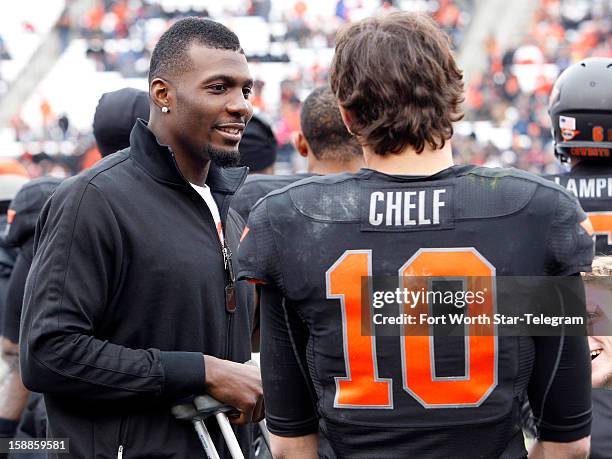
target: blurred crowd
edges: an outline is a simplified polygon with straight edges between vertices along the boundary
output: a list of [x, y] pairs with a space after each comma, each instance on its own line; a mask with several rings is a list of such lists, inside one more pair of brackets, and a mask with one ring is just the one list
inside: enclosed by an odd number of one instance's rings
[[[71, 38], [80, 37], [87, 42], [86, 57], [92, 61], [100, 72], [116, 71], [126, 78], [146, 78], [152, 46], [173, 20], [187, 16], [210, 16], [238, 29], [252, 28], [252, 36], [263, 38], [258, 45], [242, 39], [249, 62], [255, 65], [273, 63], [285, 65], [281, 80], [271, 82], [257, 73], [252, 99], [256, 112], [271, 124], [278, 142], [278, 161], [285, 164], [280, 170], [288, 172], [300, 167], [290, 139], [298, 127], [301, 100], [314, 88], [326, 82], [336, 31], [344, 22], [400, 9], [418, 10], [428, 13], [448, 32], [456, 50], [460, 47], [474, 11], [474, 0], [338, 0], [334, 2], [263, 0], [234, 0], [223, 2], [181, 2], [169, 0], [99, 0], [89, 12], [76, 22], [63, 14], [57, 24], [64, 50]], [[487, 42], [487, 63], [485, 71], [466, 83], [465, 120], [458, 125], [454, 149], [457, 162], [494, 166], [513, 166], [539, 173], [556, 173], [561, 167], [553, 157], [547, 103], [554, 79], [571, 63], [588, 56], [612, 56], [611, 0], [541, 0], [533, 21], [524, 40], [503, 51], [492, 37]], [[46, 171], [49, 159], [58, 164], [53, 173], [72, 174], [96, 159], [91, 133], [74, 130], [65, 114], [55, 112], [43, 102], [40, 108], [45, 122], [44, 139], [31, 139], [28, 128], [17, 115], [12, 121], [16, 136], [34, 147], [25, 155], [33, 172]], [[68, 153], [62, 150], [62, 143], [68, 139], [78, 146]], [[0, 37], [0, 60], [5, 52]]]
[[92, 130], [90, 129], [83, 131], [73, 127], [66, 113], [55, 113], [47, 100], [43, 99], [40, 107], [43, 123], [40, 129], [33, 129], [18, 115], [13, 116], [10, 121], [16, 140], [22, 143], [24, 152], [17, 160], [24, 165], [30, 177], [35, 178], [49, 175], [60, 178], [71, 176], [92, 165], [101, 158], [96, 146]]
[[79, 33], [88, 40], [88, 55], [97, 62], [100, 70], [109, 71], [119, 71], [124, 77], [146, 77], [150, 55], [153, 47], [159, 37], [172, 21], [187, 16], [211, 16], [215, 19], [231, 25], [234, 18], [239, 17], [260, 18], [264, 25], [263, 31], [268, 35], [269, 48], [263, 53], [253, 51], [248, 43], [244, 43], [248, 57], [257, 61], [283, 61], [292, 49], [310, 49], [333, 48], [335, 34], [340, 25], [344, 22], [399, 9], [398, 4], [430, 13], [452, 37], [456, 47], [460, 45], [472, 5], [473, 0], [424, 0], [403, 2], [386, 0], [336, 0], [332, 8], [325, 8], [307, 1], [242, 0], [223, 2], [219, 5], [211, 5], [207, 2], [191, 2], [195, 5], [177, 7], [174, 2], [156, 2], [144, 0], [100, 0], [78, 26]]
[[559, 167], [552, 153], [550, 122], [547, 112], [548, 100], [554, 81], [563, 70], [573, 63], [587, 57], [612, 56], [612, 3], [608, 0], [541, 0], [532, 24], [524, 40], [505, 50], [501, 50], [494, 39], [490, 39], [487, 45], [488, 57], [487, 70], [467, 84], [466, 105], [466, 121], [489, 121], [493, 128], [505, 128], [511, 133], [510, 145], [501, 148], [490, 141], [478, 143], [476, 135], [470, 135], [457, 144], [463, 161], [480, 164], [499, 165], [509, 164], [534, 172], [556, 172]]
[[401, 9], [419, 10], [430, 14], [450, 35], [457, 50], [460, 46], [471, 16], [474, 0], [426, 0], [410, 1], [366, 0], [337, 0], [326, 9], [305, 1], [242, 0], [224, 3], [223, 7], [177, 8], [171, 2], [167, 4], [140, 0], [104, 0], [88, 13], [80, 29], [80, 34], [88, 39], [88, 56], [95, 61], [100, 71], [117, 71], [126, 77], [146, 77], [152, 47], [171, 21], [190, 15], [209, 16], [231, 25], [234, 17], [251, 17], [260, 19], [259, 35], [267, 33], [267, 50], [249, 48], [249, 43], [243, 41], [248, 59], [252, 63], [291, 62], [289, 75], [281, 81], [271, 104], [265, 97], [266, 80], [256, 80], [254, 90], [253, 101], [256, 111], [272, 124], [278, 140], [280, 162], [291, 164], [292, 159], [297, 157], [291, 142], [292, 135], [298, 129], [300, 102], [311, 90], [327, 82], [329, 59], [306, 58], [293, 60], [289, 57], [302, 50], [333, 50], [335, 33], [344, 22]]
[[[255, 81], [252, 100], [256, 113], [271, 124], [278, 141], [278, 160], [286, 165], [278, 170], [289, 172], [299, 166], [293, 163], [297, 156], [291, 141], [293, 134], [298, 128], [301, 102], [311, 90], [327, 82], [329, 62], [333, 53], [334, 37], [339, 27], [345, 22], [401, 9], [417, 10], [430, 14], [451, 36], [456, 50], [460, 46], [471, 17], [474, 0], [410, 0], [406, 1], [370, 0], [338, 0], [334, 2], [265, 0], [232, 0], [224, 2], [183, 2], [168, 0], [151, 1], [143, 0], [98, 0], [93, 8], [76, 21], [64, 13], [57, 22], [62, 51], [67, 48], [70, 38], [83, 38], [86, 42], [86, 55], [100, 72], [117, 72], [125, 78], [146, 78], [152, 49], [159, 37], [175, 19], [193, 15], [213, 18], [234, 27], [237, 33], [242, 29], [254, 27], [249, 40], [241, 39], [250, 63], [256, 64], [279, 63], [285, 65], [282, 80], [271, 82], [263, 76]], [[57, 162], [55, 173], [60, 175], [60, 168], [69, 175], [92, 163], [95, 158], [91, 133], [74, 129], [66, 115], [55, 111], [45, 99], [41, 101], [40, 110], [43, 123], [42, 138], [17, 115], [11, 121], [17, 139], [23, 142], [28, 151], [27, 155], [46, 167], [48, 159]], [[68, 139], [78, 147], [63, 152], [62, 145]], [[259, 45], [251, 43], [257, 34]]]

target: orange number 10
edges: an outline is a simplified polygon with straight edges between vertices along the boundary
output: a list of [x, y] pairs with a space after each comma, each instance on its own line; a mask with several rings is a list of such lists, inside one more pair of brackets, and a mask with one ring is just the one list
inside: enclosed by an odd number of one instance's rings
[[[336, 377], [336, 392], [334, 406], [340, 408], [392, 408], [392, 380], [378, 377], [375, 336], [363, 336], [362, 331], [362, 295], [366, 293], [370, 299], [372, 291], [362, 292], [362, 279], [372, 275], [370, 250], [347, 250], [326, 272], [327, 298], [340, 300], [343, 325], [343, 350], [347, 377]], [[426, 408], [461, 407], [471, 407], [480, 405], [496, 386], [497, 348], [494, 325], [469, 324], [470, 336], [466, 338], [466, 374], [458, 377], [436, 377], [434, 367], [433, 338], [429, 336], [403, 336], [401, 348], [404, 389]], [[473, 317], [482, 314], [493, 315], [495, 301], [493, 279], [495, 268], [473, 248], [455, 248], [451, 249], [421, 249], [399, 269], [400, 287], [410, 289], [427, 288], [425, 276], [463, 277], [468, 283], [467, 291], [485, 291], [485, 301], [478, 305], [472, 302], [465, 314]], [[428, 304], [420, 303], [410, 312], [418, 317], [420, 313], [428, 313]], [[402, 312], [406, 312], [406, 305], [402, 305]]]

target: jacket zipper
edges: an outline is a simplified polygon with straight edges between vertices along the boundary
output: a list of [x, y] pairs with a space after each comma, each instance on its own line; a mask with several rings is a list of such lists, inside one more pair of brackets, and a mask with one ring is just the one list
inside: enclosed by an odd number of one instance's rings
[[[235, 287], [235, 279], [233, 271], [232, 258], [232, 252], [227, 244], [225, 234], [223, 234], [223, 240], [219, 241], [224, 264], [225, 282], [224, 290], [225, 296], [225, 308], [227, 319], [226, 333], [225, 354], [224, 359], [228, 361], [231, 354], [231, 335], [233, 312], [234, 314], [236, 308]], [[212, 211], [204, 204], [206, 206], [216, 231], [216, 225], [214, 225], [214, 219], [212, 216]], [[224, 226], [222, 221], [221, 227], [221, 231], [224, 232]]]
[[[227, 318], [225, 350], [224, 360], [229, 360], [231, 353], [231, 340], [232, 320], [236, 307], [235, 279], [233, 270], [232, 259], [232, 253], [227, 243], [225, 235], [223, 233], [223, 239], [219, 241], [224, 264], [225, 282], [224, 290], [225, 296], [225, 309]], [[214, 219], [212, 216], [212, 211], [204, 204], [209, 212], [216, 234], [216, 225], [214, 225]], [[222, 221], [221, 227], [221, 231], [224, 232], [224, 225]]]
[[[235, 281], [231, 259], [232, 254], [224, 238], [221, 247], [224, 263], [224, 268], [226, 280], [225, 285], [225, 299], [226, 313], [228, 316], [226, 331], [225, 359], [228, 360], [231, 354], [231, 341], [232, 319], [236, 304], [235, 291]], [[177, 163], [175, 155], [171, 148], [167, 146], [172, 156], [176, 168], [179, 173], [191, 190], [197, 194], [189, 184], [188, 180], [183, 176]], [[222, 232], [224, 227], [223, 215], [220, 208], [219, 211], [222, 222]], [[228, 304], [228, 295], [233, 302], [233, 306]], [[208, 208], [214, 227], [214, 219], [212, 216], [212, 211]], [[246, 180], [246, 173], [242, 178], [240, 185]], [[120, 445], [120, 451], [122, 455], [122, 448]], [[119, 455], [117, 459], [121, 459]]]
[[225, 285], [225, 292], [226, 312], [228, 316], [226, 334], [225, 359], [229, 361], [231, 354], [231, 336], [233, 317], [236, 307], [236, 302], [235, 281], [232, 263], [232, 254], [227, 244], [226, 238], [224, 236], [222, 250], [224, 261], [224, 267], [226, 280]]
[[126, 440], [127, 430], [127, 415], [123, 416], [122, 416], [119, 428], [119, 445], [117, 453], [117, 459], [123, 459], [124, 444]]

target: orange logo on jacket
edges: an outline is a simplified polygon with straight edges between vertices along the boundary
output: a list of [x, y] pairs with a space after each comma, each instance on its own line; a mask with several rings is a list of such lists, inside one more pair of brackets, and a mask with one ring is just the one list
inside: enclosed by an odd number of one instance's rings
[[246, 226], [240, 238], [240, 242], [242, 242], [245, 238], [249, 232], [251, 228], [247, 227]]

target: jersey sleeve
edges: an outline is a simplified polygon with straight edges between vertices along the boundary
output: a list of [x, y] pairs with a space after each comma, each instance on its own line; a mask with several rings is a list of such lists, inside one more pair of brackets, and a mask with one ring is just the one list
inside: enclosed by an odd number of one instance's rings
[[546, 274], [559, 276], [570, 275], [581, 272], [590, 271], [594, 252], [593, 232], [591, 223], [575, 197], [565, 193], [560, 193], [556, 208], [552, 218], [547, 245], [547, 253]]
[[266, 398], [266, 418], [268, 429], [275, 435], [287, 437], [304, 436], [318, 431], [318, 418], [313, 404], [314, 392], [311, 381], [307, 374], [306, 347], [308, 340], [308, 329], [291, 306], [286, 302], [276, 287], [266, 285], [261, 288], [261, 370], [263, 387]]
[[547, 337], [534, 337], [536, 350], [533, 374], [528, 387], [529, 399], [538, 428], [539, 440], [557, 442], [569, 442], [576, 441], [589, 435], [591, 426], [591, 388], [589, 348], [585, 337], [577, 336]]
[[246, 279], [268, 284], [273, 284], [282, 289], [283, 283], [281, 268], [281, 262], [274, 239], [274, 233], [267, 210], [268, 206], [267, 199], [259, 202], [251, 212], [248, 222], [240, 242], [238, 253], [238, 280]]
[[253, 203], [249, 193], [250, 189], [249, 183], [245, 183], [236, 193], [231, 203], [231, 208], [235, 210], [246, 223]]

